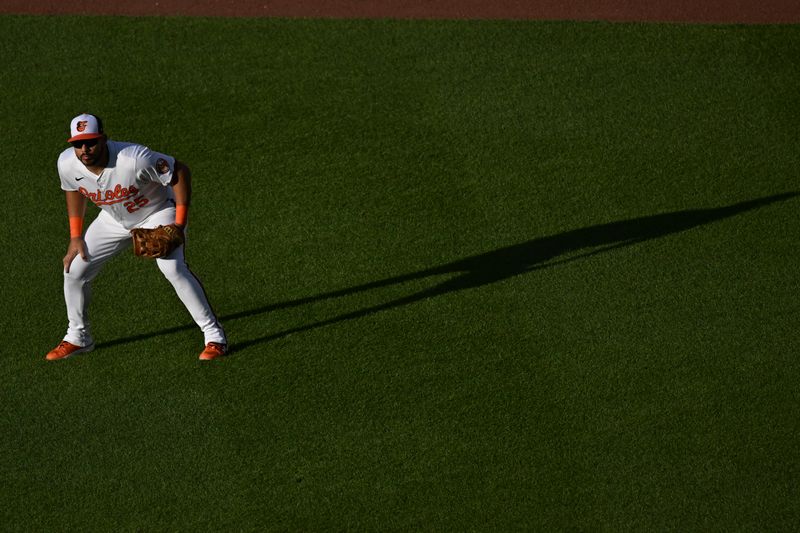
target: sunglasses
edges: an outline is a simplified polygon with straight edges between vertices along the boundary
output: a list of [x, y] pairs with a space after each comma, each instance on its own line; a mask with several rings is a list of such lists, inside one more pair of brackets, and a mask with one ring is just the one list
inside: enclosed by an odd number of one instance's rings
[[95, 146], [98, 142], [100, 138], [92, 138], [94, 139], [89, 139], [74, 141], [70, 143], [74, 148], [78, 149], [82, 147], [82, 146], [86, 146], [87, 148], [91, 148]]

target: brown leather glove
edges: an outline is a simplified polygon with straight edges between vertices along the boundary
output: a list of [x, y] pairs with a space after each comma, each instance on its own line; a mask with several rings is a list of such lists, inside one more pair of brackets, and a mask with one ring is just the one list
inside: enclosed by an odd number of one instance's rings
[[131, 230], [133, 242], [133, 250], [135, 255], [148, 258], [157, 258], [164, 257], [168, 255], [185, 242], [183, 231], [179, 226], [172, 224], [167, 226], [161, 225], [153, 229], [137, 228]]

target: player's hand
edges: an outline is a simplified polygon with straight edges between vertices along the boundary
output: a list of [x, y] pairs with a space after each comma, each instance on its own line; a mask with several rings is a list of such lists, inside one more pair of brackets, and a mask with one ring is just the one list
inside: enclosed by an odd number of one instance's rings
[[76, 256], [80, 255], [82, 259], [87, 260], [87, 253], [85, 241], [82, 237], [75, 237], [70, 239], [70, 242], [65, 256], [63, 260], [64, 268], [65, 273], [69, 273], [70, 266]]

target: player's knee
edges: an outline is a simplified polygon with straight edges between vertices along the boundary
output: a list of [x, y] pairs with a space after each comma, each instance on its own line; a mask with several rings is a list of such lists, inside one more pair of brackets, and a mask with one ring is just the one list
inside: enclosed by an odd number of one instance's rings
[[76, 283], [84, 283], [90, 280], [89, 271], [89, 263], [86, 262], [79, 257], [76, 257], [70, 265], [69, 272], [64, 271], [64, 276], [66, 281]]

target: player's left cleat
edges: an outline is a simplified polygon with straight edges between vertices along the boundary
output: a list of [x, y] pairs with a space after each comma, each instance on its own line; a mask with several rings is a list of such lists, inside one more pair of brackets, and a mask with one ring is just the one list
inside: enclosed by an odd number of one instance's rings
[[72, 344], [66, 341], [61, 341], [58, 346], [49, 352], [46, 356], [46, 360], [57, 360], [64, 359], [76, 354], [90, 352], [95, 348], [94, 343], [83, 347]]
[[212, 360], [221, 357], [225, 356], [227, 353], [227, 345], [218, 343], [210, 342], [206, 346], [202, 353], [200, 354], [199, 359], [202, 360]]

